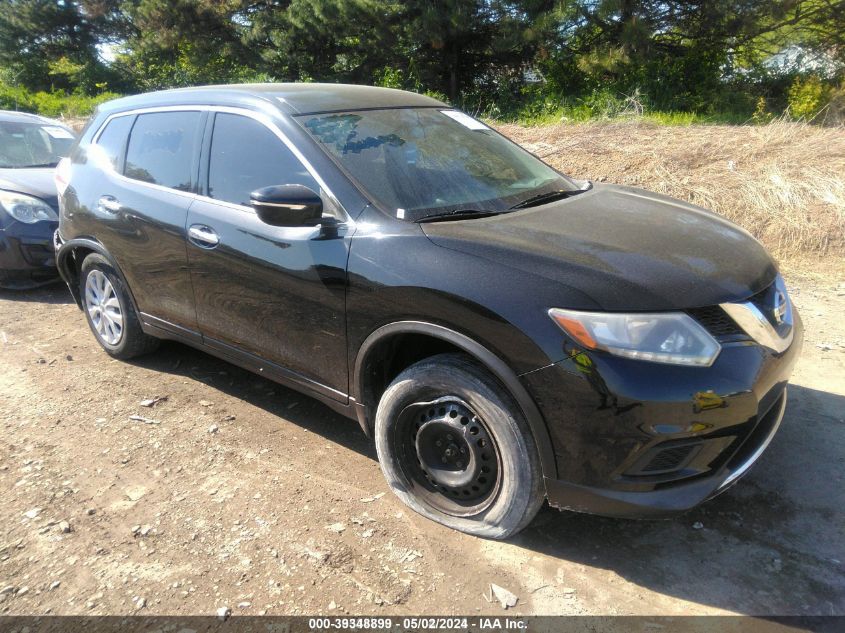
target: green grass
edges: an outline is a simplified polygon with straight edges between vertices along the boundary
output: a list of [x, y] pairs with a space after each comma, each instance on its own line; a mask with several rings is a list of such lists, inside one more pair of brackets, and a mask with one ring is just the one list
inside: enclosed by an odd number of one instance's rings
[[644, 114], [642, 118], [663, 125], [671, 125], [684, 126], [696, 124], [728, 124], [735, 125], [752, 123], [751, 117], [744, 114], [730, 112], [704, 115], [693, 112], [671, 111], [657, 111]]
[[695, 112], [675, 111], [653, 111], [638, 115], [631, 113], [608, 114], [595, 112], [586, 106], [575, 106], [573, 107], [564, 107], [551, 111], [536, 113], [523, 112], [510, 117], [502, 117], [498, 120], [519, 124], [528, 127], [549, 125], [561, 123], [576, 123], [606, 121], [618, 121], [635, 120], [670, 126], [684, 126], [706, 124], [726, 124], [735, 125], [748, 124], [753, 122], [749, 116], [739, 113], [732, 113], [700, 114]]

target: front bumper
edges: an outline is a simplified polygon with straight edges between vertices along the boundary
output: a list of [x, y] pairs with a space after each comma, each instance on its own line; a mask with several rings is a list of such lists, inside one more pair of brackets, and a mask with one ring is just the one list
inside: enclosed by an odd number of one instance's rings
[[0, 230], [0, 287], [15, 289], [26, 289], [53, 282], [59, 278], [55, 263], [55, 253], [52, 240], [53, 233], [58, 226], [58, 222], [39, 222], [32, 224], [15, 222]]
[[715, 363], [709, 368], [680, 367], [629, 360], [598, 353], [581, 356], [587, 352], [520, 377], [545, 417], [555, 451], [558, 478], [546, 478], [547, 497], [554, 507], [611, 516], [638, 518], [664, 517], [682, 513], [727, 489], [751, 468], [770, 443], [782, 421], [786, 405], [786, 384], [802, 347], [803, 327], [796, 313], [794, 341], [788, 349], [779, 354], [748, 341], [725, 344]]
[[761, 427], [761, 433], [748, 443], [747, 450], [741, 451], [727, 462], [723, 472], [715, 476], [707, 477], [652, 490], [635, 492], [608, 488], [595, 488], [573, 484], [559, 480], [546, 479], [547, 494], [551, 504], [558, 508], [622, 518], [664, 518], [685, 512], [726, 490], [751, 468], [772, 440], [781, 423], [786, 405], [786, 390], [767, 416], [771, 416]]

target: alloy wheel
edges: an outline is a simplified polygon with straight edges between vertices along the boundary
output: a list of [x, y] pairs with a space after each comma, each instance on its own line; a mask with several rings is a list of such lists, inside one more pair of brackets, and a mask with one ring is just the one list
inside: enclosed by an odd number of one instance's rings
[[88, 274], [85, 285], [85, 301], [87, 311], [96, 332], [100, 339], [107, 344], [113, 346], [119, 343], [123, 334], [123, 311], [113, 285], [104, 273], [95, 269]]

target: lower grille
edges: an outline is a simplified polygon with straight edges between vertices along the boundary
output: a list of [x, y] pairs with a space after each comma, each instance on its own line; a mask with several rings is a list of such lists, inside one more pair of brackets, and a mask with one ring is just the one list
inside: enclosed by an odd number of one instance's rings
[[633, 467], [626, 471], [625, 476], [643, 476], [662, 475], [679, 471], [685, 467], [698, 452], [702, 444], [700, 440], [687, 440], [680, 443], [676, 441], [656, 446], [650, 450], [635, 463]]
[[55, 253], [50, 244], [25, 244], [21, 246], [22, 253], [26, 262], [32, 265], [52, 265]]
[[681, 446], [679, 447], [665, 449], [657, 453], [640, 471], [641, 474], [655, 474], [669, 472], [677, 469], [683, 463], [693, 450], [694, 446]]

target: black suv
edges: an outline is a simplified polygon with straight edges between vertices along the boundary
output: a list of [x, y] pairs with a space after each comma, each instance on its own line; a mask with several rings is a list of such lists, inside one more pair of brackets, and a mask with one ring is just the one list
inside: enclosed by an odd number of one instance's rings
[[99, 343], [115, 358], [129, 358], [155, 349], [159, 339], [176, 339], [307, 393], [358, 422], [374, 440], [387, 483], [404, 502], [422, 515], [465, 532], [502, 539], [527, 526], [546, 497], [556, 507], [623, 517], [663, 516], [681, 512], [724, 490], [749, 469], [773, 438], [785, 409], [787, 380], [800, 348], [803, 329], [770, 256], [748, 233], [709, 211], [643, 190], [573, 181], [478, 121], [427, 96], [380, 88], [313, 84], [268, 84], [181, 89], [120, 99], [101, 106], [60, 171], [63, 183], [57, 262]]

